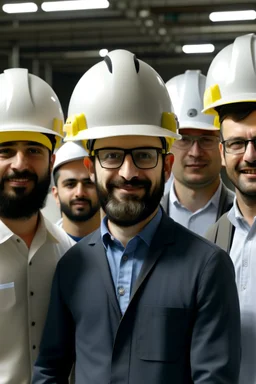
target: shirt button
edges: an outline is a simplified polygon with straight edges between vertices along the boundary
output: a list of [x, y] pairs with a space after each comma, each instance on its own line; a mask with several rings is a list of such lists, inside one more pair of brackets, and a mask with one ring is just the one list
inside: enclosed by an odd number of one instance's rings
[[123, 255], [123, 261], [127, 261], [128, 259], [128, 255], [124, 254], [126, 255]]
[[30, 324], [33, 326], [35, 326], [36, 323], [34, 321]]
[[119, 287], [118, 290], [119, 295], [122, 296], [125, 294], [125, 290], [124, 287]]
[[34, 351], [36, 348], [36, 346], [34, 344], [32, 348]]
[[33, 265], [32, 264], [32, 262], [29, 262], [29, 266]]
[[32, 292], [31, 290], [30, 295], [33, 296], [34, 294], [33, 290]]
[[19, 244], [21, 241], [21, 240], [17, 238], [16, 240]]
[[246, 261], [247, 260], [243, 261], [243, 266], [246, 267], [248, 266], [248, 262]]
[[243, 285], [242, 288], [242, 290], [246, 290], [246, 285]]

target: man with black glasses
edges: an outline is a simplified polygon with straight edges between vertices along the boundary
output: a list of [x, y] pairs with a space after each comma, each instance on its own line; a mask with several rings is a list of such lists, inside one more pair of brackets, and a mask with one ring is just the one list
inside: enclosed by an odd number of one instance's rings
[[256, 349], [256, 244], [256, 121], [256, 85], [255, 63], [256, 35], [239, 36], [233, 43], [220, 51], [211, 64], [207, 76], [207, 84], [205, 98], [205, 111], [209, 113], [217, 113], [221, 124], [221, 143], [220, 148], [223, 161], [226, 167], [228, 177], [235, 186], [235, 198], [233, 208], [218, 221], [205, 236], [229, 252], [235, 266], [237, 287], [240, 301], [242, 334], [242, 351], [241, 368], [239, 384], [256, 384], [256, 367], [255, 363]]
[[182, 135], [182, 139], [175, 142], [172, 147], [172, 152], [174, 155], [174, 163], [172, 169], [172, 176], [166, 187], [167, 194], [165, 194], [161, 202], [163, 207], [170, 217], [187, 228], [203, 236], [209, 227], [217, 221], [221, 215], [230, 209], [233, 203], [234, 193], [225, 186], [221, 180], [220, 174], [221, 170], [221, 158], [219, 148], [219, 129], [214, 124], [214, 116], [210, 115], [206, 115], [201, 112], [203, 108], [203, 97], [205, 86], [206, 77], [198, 70], [188, 70], [183, 74], [176, 76], [170, 80], [166, 84], [174, 109], [179, 121], [179, 131]]
[[71, 367], [74, 361], [76, 384], [128, 384], [237, 384], [240, 358], [240, 325], [238, 299], [234, 278], [234, 268], [228, 255], [218, 247], [176, 223], [162, 211], [160, 204], [165, 182], [170, 175], [173, 159], [170, 149], [174, 140], [178, 139], [176, 119], [171, 110], [171, 101], [162, 79], [151, 67], [127, 51], [117, 50], [112, 52], [100, 63], [91, 68], [79, 81], [72, 95], [69, 107], [69, 117], [65, 128], [67, 140], [86, 140], [90, 157], [85, 160], [91, 179], [95, 184], [101, 206], [106, 215], [102, 221], [100, 229], [78, 242], [58, 265], [53, 284], [51, 303], [38, 359], [35, 365], [33, 384], [67, 383]]

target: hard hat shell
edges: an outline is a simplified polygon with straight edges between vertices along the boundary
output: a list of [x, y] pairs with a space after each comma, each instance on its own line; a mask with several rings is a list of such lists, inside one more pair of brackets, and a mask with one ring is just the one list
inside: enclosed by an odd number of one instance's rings
[[53, 173], [61, 166], [64, 164], [81, 159], [82, 159], [87, 156], [88, 156], [88, 152], [85, 150], [84, 145], [82, 142], [78, 141], [74, 142], [70, 141], [65, 143], [56, 151], [56, 155], [54, 164], [53, 169]]
[[64, 128], [67, 133], [65, 140], [85, 140], [127, 135], [141, 135], [163, 137], [174, 139], [180, 138], [180, 135], [176, 133], [177, 127], [177, 122], [172, 112], [172, 108], [171, 101], [164, 83], [162, 79], [154, 69], [143, 61], [137, 59], [135, 55], [128, 51], [124, 50], [115, 50], [108, 54], [103, 61], [95, 65], [84, 74], [76, 86], [71, 97], [68, 110], [68, 117], [84, 114], [85, 118], [83, 123], [79, 129], [79, 121], [71, 133], [68, 126], [70, 120]]
[[204, 113], [217, 114], [215, 108], [222, 105], [243, 102], [256, 102], [256, 37], [254, 33], [237, 37], [234, 42], [223, 49], [215, 56], [208, 70], [206, 82], [206, 88], [204, 98]]
[[170, 79], [166, 84], [167, 89], [171, 99], [174, 110], [179, 122], [179, 129], [187, 128], [209, 130], [218, 130], [218, 128], [214, 126], [214, 116], [204, 114], [201, 112], [203, 108], [203, 99], [205, 88], [206, 76], [203, 75], [200, 70], [187, 70], [186, 72]]
[[20, 68], [6, 69], [0, 76], [0, 133], [5, 132], [37, 132], [45, 134], [49, 134], [62, 137], [62, 129], [64, 118], [61, 106], [57, 96], [48, 83], [33, 74], [29, 74], [27, 69]]

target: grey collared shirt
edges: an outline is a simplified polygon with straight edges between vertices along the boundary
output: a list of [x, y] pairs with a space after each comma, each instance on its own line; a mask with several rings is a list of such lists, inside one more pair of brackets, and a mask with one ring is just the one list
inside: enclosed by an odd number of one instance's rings
[[242, 354], [241, 364], [240, 379], [239, 384], [256, 384], [256, 216], [251, 227], [249, 225], [243, 217], [237, 205], [237, 200], [235, 199], [233, 207], [228, 214], [228, 218], [235, 227], [235, 230], [230, 255], [235, 267], [237, 288], [239, 296], [241, 315]]

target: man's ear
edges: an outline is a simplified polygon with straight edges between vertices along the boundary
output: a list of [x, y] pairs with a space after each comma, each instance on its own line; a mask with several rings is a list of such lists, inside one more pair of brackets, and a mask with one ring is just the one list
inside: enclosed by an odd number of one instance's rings
[[222, 143], [219, 144], [220, 155], [221, 153], [222, 166], [224, 167], [226, 166], [225, 155], [224, 151], [224, 147]]
[[55, 186], [53, 186], [52, 189], [52, 194], [58, 207], [60, 207], [60, 203], [58, 193], [57, 187]]
[[90, 178], [93, 183], [95, 183], [95, 169], [93, 161], [91, 160], [89, 156], [85, 156], [83, 161], [84, 165], [88, 171], [89, 175]]
[[171, 174], [171, 172], [174, 160], [174, 155], [171, 153], [165, 156], [164, 164], [164, 168], [165, 182], [168, 180]]
[[52, 172], [53, 167], [55, 160], [56, 155], [55, 154], [51, 154], [50, 161], [50, 171]]

